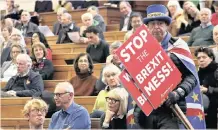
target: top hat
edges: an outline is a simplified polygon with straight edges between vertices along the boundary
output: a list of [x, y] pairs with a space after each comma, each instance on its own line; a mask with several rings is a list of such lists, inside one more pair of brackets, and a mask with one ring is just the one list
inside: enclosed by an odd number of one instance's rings
[[168, 11], [166, 7], [164, 5], [158, 4], [153, 4], [155, 5], [151, 5], [147, 7], [147, 17], [143, 19], [144, 23], [145, 24], [146, 24], [151, 21], [157, 20], [164, 21], [168, 24], [172, 23], [171, 22], [171, 19], [168, 15]]

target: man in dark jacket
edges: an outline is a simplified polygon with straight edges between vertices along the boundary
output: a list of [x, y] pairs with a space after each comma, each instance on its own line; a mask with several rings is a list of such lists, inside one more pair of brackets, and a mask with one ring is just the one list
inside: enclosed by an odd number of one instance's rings
[[[31, 58], [26, 54], [19, 54], [16, 59], [17, 65], [17, 75], [12, 77], [8, 82], [6, 86], [2, 89], [1, 96], [4, 97], [16, 96], [21, 97], [32, 97], [33, 95], [36, 96], [40, 96], [43, 90], [44, 90], [44, 86], [43, 81], [40, 74], [36, 73], [31, 70], [32, 62]], [[39, 95], [36, 95], [37, 94]]]
[[[144, 23], [147, 24], [148, 29], [161, 45], [163, 49], [167, 51], [169, 56], [174, 63], [182, 74], [182, 80], [173, 91], [169, 93], [168, 98], [160, 107], [155, 110], [148, 116], [146, 116], [140, 108], [136, 106], [135, 110], [134, 111], [135, 120], [140, 126], [141, 127], [145, 129], [179, 129], [178, 119], [177, 118], [173, 113], [170, 107], [175, 104], [177, 103], [183, 111], [184, 113], [186, 110], [186, 104], [185, 97], [190, 93], [191, 93], [194, 88], [197, 84], [197, 79], [193, 73], [192, 72], [197, 70], [191, 70], [188, 68], [186, 66], [178, 56], [177, 54], [170, 50], [173, 50], [173, 45], [178, 44], [178, 42], [186, 43], [184, 41], [180, 39], [175, 40], [177, 39], [172, 38], [170, 34], [167, 30], [168, 27], [171, 22], [171, 18], [167, 16], [167, 8], [163, 5], [152, 5], [147, 8], [147, 18], [144, 19]], [[185, 44], [188, 49], [187, 44]]]
[[19, 29], [22, 33], [23, 36], [26, 37], [32, 37], [32, 36], [35, 32], [39, 32], [38, 26], [35, 24], [31, 22], [30, 21], [31, 17], [29, 12], [27, 11], [23, 11], [21, 15], [21, 22], [20, 24], [16, 24], [15, 27], [15, 28]]
[[72, 43], [73, 41], [69, 38], [69, 34], [67, 33], [72, 32], [78, 32], [78, 36], [79, 34], [79, 28], [75, 25], [76, 24], [72, 22], [72, 16], [68, 13], [64, 13], [61, 17], [61, 29], [58, 35], [58, 38], [57, 43], [59, 44], [68, 43]]
[[122, 1], [119, 3], [119, 7], [121, 14], [122, 12], [123, 17], [122, 15], [120, 22], [120, 26], [119, 30], [122, 31], [127, 31], [132, 29], [131, 23], [130, 22], [130, 18], [133, 12], [131, 6], [128, 1]]

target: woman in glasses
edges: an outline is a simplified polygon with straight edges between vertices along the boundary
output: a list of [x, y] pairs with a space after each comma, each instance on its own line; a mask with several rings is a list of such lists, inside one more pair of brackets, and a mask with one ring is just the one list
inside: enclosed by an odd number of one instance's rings
[[116, 88], [112, 90], [108, 93], [108, 94], [105, 99], [106, 99], [106, 108], [107, 106], [105, 113], [101, 116], [100, 123], [100, 124], [102, 128], [111, 129], [125, 129], [127, 128], [126, 121], [127, 108], [128, 100], [128, 94], [124, 88]]
[[92, 117], [90, 118], [100, 118], [102, 114], [106, 111], [106, 102], [105, 98], [110, 90], [115, 89], [113, 88], [121, 87], [121, 85], [119, 81], [119, 77], [117, 76], [119, 76], [121, 72], [119, 68], [116, 66], [112, 64], [109, 64], [105, 66], [102, 72], [102, 82], [107, 85], [105, 88], [105, 89], [100, 91], [97, 97], [94, 105], [93, 110], [90, 116]]
[[95, 92], [95, 84], [97, 80], [97, 78], [91, 74], [93, 74], [93, 62], [89, 54], [85, 53], [80, 53], [75, 60], [74, 65], [74, 70], [76, 74], [76, 76], [72, 77], [70, 80], [70, 82], [73, 86], [75, 90], [75, 96], [96, 96], [97, 94]]
[[48, 110], [48, 106], [43, 100], [39, 99], [33, 99], [29, 101], [25, 104], [23, 111], [24, 116], [28, 119], [30, 129], [33, 130], [43, 130], [43, 125], [45, 120], [45, 116]]
[[[206, 95], [209, 99], [209, 106], [207, 110], [206, 123], [207, 128], [212, 129], [217, 129], [217, 112], [218, 94], [218, 63], [215, 62], [215, 57], [212, 49], [203, 47], [201, 47], [197, 49], [196, 48], [195, 55], [197, 58], [199, 66], [198, 76], [199, 76], [200, 83], [201, 87], [201, 92], [205, 95], [202, 97], [206, 97]], [[205, 101], [204, 104], [206, 103]]]

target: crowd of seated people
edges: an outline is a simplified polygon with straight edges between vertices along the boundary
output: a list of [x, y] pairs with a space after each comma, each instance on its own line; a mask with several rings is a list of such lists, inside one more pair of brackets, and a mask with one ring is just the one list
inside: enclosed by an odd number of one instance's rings
[[[80, 52], [74, 60], [72, 68], [74, 74], [69, 79], [65, 79], [67, 82], [57, 84], [52, 99], [61, 110], [56, 113], [52, 116], [49, 128], [54, 129], [75, 129], [77, 128], [90, 129], [90, 118], [100, 118], [100, 127], [108, 129], [127, 129], [126, 118], [127, 114], [128, 94], [119, 80], [119, 75], [124, 68], [115, 51], [124, 43], [116, 41], [109, 45], [105, 39], [104, 32], [106, 32], [106, 23], [104, 17], [100, 13], [96, 1], [77, 1], [59, 0], [57, 6], [54, 10], [57, 14], [57, 20], [53, 25], [52, 31], [57, 38], [56, 44], [80, 44], [85, 43], [87, 46], [86, 51]], [[31, 22], [31, 16], [30, 12], [23, 10], [20, 14], [19, 21], [15, 21], [10, 18], [3, 20], [7, 23], [1, 23], [1, 28], [2, 42], [0, 43], [1, 73], [1, 82], [6, 82], [6, 86], [1, 90], [1, 97], [24, 97], [41, 96], [46, 87], [43, 80], [53, 80], [55, 72], [55, 67], [52, 61], [52, 54], [57, 54], [52, 51], [51, 45], [43, 33], [39, 29], [37, 24]], [[198, 72], [201, 85], [201, 92], [208, 97], [210, 102], [208, 107], [206, 121], [208, 128], [216, 128], [215, 122], [217, 122], [216, 117], [217, 101], [218, 97], [216, 95], [217, 70], [218, 44], [218, 35], [217, 14], [218, 2], [213, 2], [210, 7], [214, 7], [215, 11], [213, 15], [211, 9], [203, 7], [199, 9], [192, 1], [185, 1], [182, 6], [179, 1], [172, 0], [167, 2], [168, 14], [172, 19], [168, 30], [173, 36], [178, 37], [182, 35], [189, 35], [187, 44], [190, 46], [204, 46], [217, 45], [212, 50], [203, 48], [197, 49], [195, 55], [199, 64], [199, 68]], [[140, 12], [136, 12], [128, 1], [122, 1], [117, 5], [121, 14], [119, 26], [119, 31], [126, 31], [124, 41], [127, 41], [143, 23], [143, 16]], [[37, 129], [43, 129], [44, 117], [49, 110], [43, 101], [32, 99], [24, 109], [24, 115], [28, 119], [30, 128]], [[74, 102], [74, 96], [96, 96], [96, 100], [90, 115], [84, 107], [79, 105]], [[52, 12], [52, 1], [36, 0], [35, 10], [37, 16], [44, 12]], [[81, 15], [82, 27], [75, 22], [69, 11], [78, 10], [86, 8], [85, 13]], [[102, 62], [105, 66], [98, 78], [94, 73], [94, 65]], [[8, 0], [8, 6], [7, 14], [18, 13], [17, 8], [12, 1]], [[74, 41], [68, 36], [73, 32], [78, 33], [79, 39]], [[34, 127], [36, 115], [43, 119]], [[68, 119], [69, 116], [73, 120], [68, 120], [67, 124], [63, 124], [63, 120]], [[30, 44], [25, 40], [30, 37]], [[77, 120], [77, 115], [82, 117]]]

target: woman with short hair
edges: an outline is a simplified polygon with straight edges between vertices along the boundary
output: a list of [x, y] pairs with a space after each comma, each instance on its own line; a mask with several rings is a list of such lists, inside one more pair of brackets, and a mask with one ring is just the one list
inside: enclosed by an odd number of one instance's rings
[[12, 32], [13, 27], [9, 26], [4, 26], [1, 28], [3, 39], [4, 37], [4, 40], [0, 46], [1, 46], [0, 50], [1, 48], [0, 52], [4, 51], [2, 50], [4, 49], [11, 46], [12, 43], [11, 42], [9, 39], [10, 39], [10, 36]]
[[196, 56], [198, 61], [199, 67], [198, 75], [199, 77], [201, 87], [200, 88], [202, 93], [208, 97], [209, 99], [209, 106], [207, 110], [206, 123], [207, 128], [212, 129], [217, 129], [217, 116], [218, 98], [218, 63], [215, 62], [215, 56], [212, 49], [205, 47], [198, 47], [195, 52], [195, 56]]
[[47, 51], [45, 45], [42, 43], [39, 42], [32, 45], [32, 53], [33, 65], [32, 67], [33, 71], [37, 72], [41, 75], [43, 80], [52, 80], [54, 71], [53, 63], [50, 60], [46, 59]]
[[17, 74], [17, 68], [16, 59], [17, 55], [22, 53], [26, 53], [26, 49], [24, 47], [19, 44], [13, 44], [10, 48], [10, 53], [11, 61], [5, 61], [2, 66], [1, 71], [1, 81], [8, 81], [9, 79]]
[[111, 63], [112, 64], [108, 64], [103, 68], [102, 75], [102, 82], [107, 85], [104, 90], [101, 90], [98, 95], [95, 102], [93, 109], [93, 110], [90, 116], [92, 117], [90, 118], [100, 118], [102, 114], [106, 111], [106, 102], [105, 98], [110, 90], [111, 90], [118, 87], [122, 87], [118, 76], [120, 75], [121, 71], [118, 67]]
[[128, 99], [128, 95], [127, 91], [123, 88], [116, 88], [112, 90], [111, 90], [107, 95], [105, 99], [106, 101], [106, 109], [105, 113], [101, 116], [100, 120], [100, 124], [102, 128], [111, 129], [125, 129], [127, 128], [126, 119], [127, 111]]
[[41, 99], [31, 99], [33, 100], [29, 100], [25, 105], [22, 112], [23, 112], [23, 115], [28, 119], [29, 125], [30, 130], [43, 130], [43, 126], [45, 119], [45, 115], [47, 114], [48, 110], [48, 105]]
[[92, 96], [96, 95], [95, 90], [95, 84], [97, 80], [97, 78], [91, 74], [93, 74], [93, 69], [94, 67], [93, 62], [89, 54], [85, 53], [80, 53], [75, 60], [74, 65], [74, 71], [76, 72], [76, 76], [72, 77], [70, 80], [70, 82], [73, 86], [75, 90], [75, 96]]

